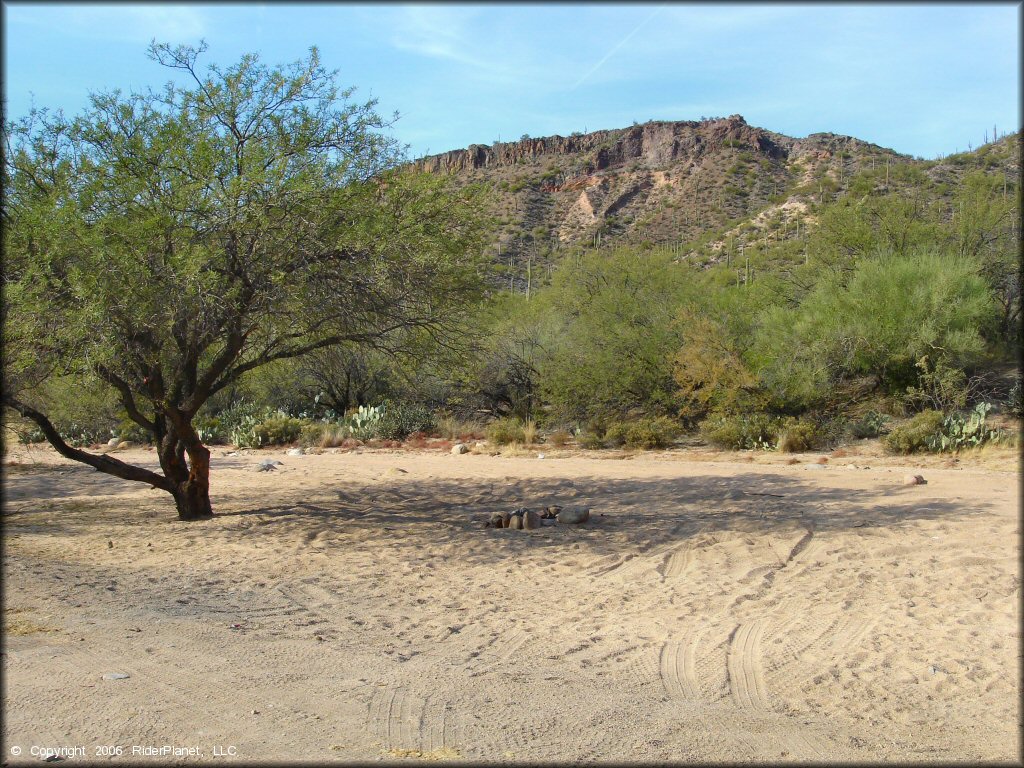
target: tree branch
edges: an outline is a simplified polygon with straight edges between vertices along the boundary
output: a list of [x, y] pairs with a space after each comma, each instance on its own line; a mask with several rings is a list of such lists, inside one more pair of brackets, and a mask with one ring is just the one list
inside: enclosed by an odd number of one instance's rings
[[153, 487], [172, 493], [174, 488], [168, 479], [151, 471], [125, 463], [105, 455], [96, 455], [69, 446], [61, 437], [56, 429], [44, 414], [8, 395], [4, 395], [2, 403], [37, 424], [50, 444], [64, 457], [86, 464], [101, 472], [127, 480], [147, 483]]

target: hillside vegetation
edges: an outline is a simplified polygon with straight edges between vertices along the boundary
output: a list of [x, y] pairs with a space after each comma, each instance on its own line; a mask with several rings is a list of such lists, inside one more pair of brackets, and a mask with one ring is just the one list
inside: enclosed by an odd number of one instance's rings
[[[690, 433], [722, 447], [810, 450], [850, 439], [888, 435], [915, 414], [937, 414], [918, 443], [888, 437], [891, 450], [954, 449], [1012, 435], [992, 429], [990, 418], [1019, 419], [1022, 400], [1015, 353], [1020, 340], [1019, 197], [1020, 144], [1015, 134], [967, 152], [934, 160], [917, 159], [849, 137], [819, 133], [799, 140], [754, 127], [736, 116], [697, 122], [649, 123], [619, 130], [479, 146], [420, 159], [414, 166], [478, 194], [486, 221], [491, 288], [458, 340], [439, 345], [410, 331], [384, 349], [352, 344], [271, 366], [214, 397], [206, 411], [206, 438], [237, 439], [243, 412], [254, 445], [302, 440], [321, 444], [430, 431], [482, 435], [486, 421], [501, 419], [490, 433], [500, 442], [530, 440], [534, 430], [585, 446], [659, 447]], [[51, 388], [65, 424], [99, 436], [119, 420], [114, 402], [84, 405], [56, 384]], [[363, 405], [361, 426], [350, 414]]]

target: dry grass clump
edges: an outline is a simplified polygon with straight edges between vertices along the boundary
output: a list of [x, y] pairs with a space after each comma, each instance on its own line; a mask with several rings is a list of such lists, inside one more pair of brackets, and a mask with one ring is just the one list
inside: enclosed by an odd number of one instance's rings
[[550, 434], [547, 439], [548, 442], [555, 447], [562, 447], [571, 441], [572, 436], [568, 431], [561, 429]]
[[484, 424], [476, 420], [459, 419], [452, 416], [444, 416], [437, 421], [437, 432], [440, 436], [453, 441], [462, 442], [485, 439], [485, 428]]

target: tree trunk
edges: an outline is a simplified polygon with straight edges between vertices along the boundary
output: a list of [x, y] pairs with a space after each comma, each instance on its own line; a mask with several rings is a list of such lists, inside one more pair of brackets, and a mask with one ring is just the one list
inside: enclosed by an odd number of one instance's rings
[[165, 476], [170, 483], [170, 492], [174, 499], [180, 520], [191, 520], [206, 519], [213, 516], [209, 493], [210, 451], [199, 441], [198, 436], [189, 424], [181, 428], [189, 432], [182, 436], [169, 419], [160, 424], [159, 453], [160, 463]]

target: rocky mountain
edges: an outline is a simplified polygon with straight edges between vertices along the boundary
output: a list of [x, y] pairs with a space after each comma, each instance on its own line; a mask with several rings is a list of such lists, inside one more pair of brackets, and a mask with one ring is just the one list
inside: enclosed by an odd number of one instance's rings
[[[461, 183], [481, 183], [489, 188], [494, 255], [522, 280], [529, 265], [540, 266], [567, 250], [591, 245], [648, 244], [686, 249], [701, 238], [717, 235], [710, 245], [797, 236], [814, 222], [814, 208], [845, 193], [852, 177], [862, 170], [877, 169], [879, 180], [906, 178], [906, 166], [918, 167], [936, 179], [956, 180], [957, 164], [917, 159], [852, 137], [820, 132], [798, 139], [749, 125], [740, 115], [696, 121], [655, 121], [615, 130], [541, 138], [522, 137], [519, 141], [481, 145], [425, 157], [414, 163], [420, 170], [454, 175]], [[1003, 159], [1015, 165], [1017, 153], [1010, 150]]]

